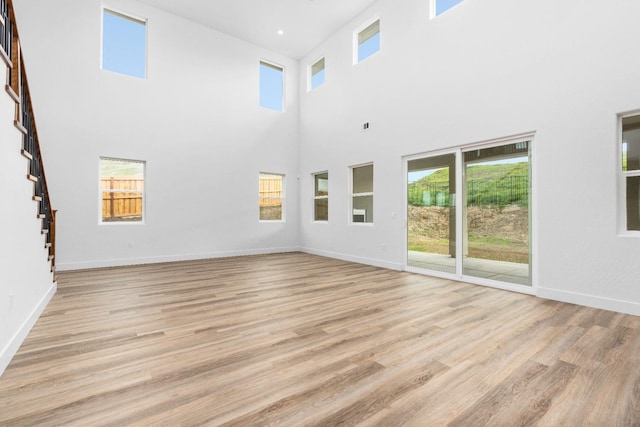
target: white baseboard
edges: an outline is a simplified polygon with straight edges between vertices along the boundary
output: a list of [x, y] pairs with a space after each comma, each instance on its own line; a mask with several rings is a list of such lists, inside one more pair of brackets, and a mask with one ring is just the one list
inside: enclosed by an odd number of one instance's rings
[[383, 260], [380, 260], [350, 255], [331, 251], [327, 251], [308, 248], [300, 248], [299, 251], [306, 253], [321, 256], [363, 264], [400, 271], [403, 270], [403, 265], [399, 263], [394, 263]]
[[538, 287], [536, 294], [538, 297], [590, 307], [633, 315], [640, 316], [640, 304], [632, 302], [596, 296], [553, 289]]
[[54, 282], [26, 320], [23, 323], [19, 329], [10, 340], [0, 353], [0, 374], [1, 376], [18, 350], [35, 324], [54, 295], [57, 290], [57, 284]]
[[56, 263], [56, 271], [64, 271], [88, 269], [134, 265], [151, 264], [169, 262], [189, 261], [205, 259], [225, 258], [229, 257], [295, 252], [300, 251], [299, 247], [282, 247], [278, 248], [265, 248], [241, 250], [224, 251], [208, 253], [192, 254], [181, 254], [155, 257], [115, 259], [68, 263]]

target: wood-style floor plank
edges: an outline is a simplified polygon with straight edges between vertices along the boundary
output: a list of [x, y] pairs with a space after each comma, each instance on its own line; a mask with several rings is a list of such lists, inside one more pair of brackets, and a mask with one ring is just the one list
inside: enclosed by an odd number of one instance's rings
[[640, 318], [632, 316], [545, 300], [509, 292], [298, 253], [290, 253], [58, 273], [58, 291], [0, 380], [0, 426], [42, 425], [91, 426], [97, 425], [360, 426], [513, 426], [640, 426]]

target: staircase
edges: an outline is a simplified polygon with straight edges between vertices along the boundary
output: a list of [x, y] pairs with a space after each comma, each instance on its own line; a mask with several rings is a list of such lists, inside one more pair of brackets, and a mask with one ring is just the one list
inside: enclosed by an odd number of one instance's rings
[[41, 221], [41, 232], [44, 237], [44, 244], [48, 251], [48, 256], [55, 282], [55, 221], [56, 211], [52, 209], [45, 174], [35, 120], [33, 112], [27, 76], [25, 71], [17, 28], [11, 0], [0, 0], [0, 56], [8, 68], [7, 76], [6, 91], [16, 104], [14, 125], [23, 135], [21, 153], [28, 161], [26, 179], [32, 181], [34, 190], [32, 198], [37, 204], [36, 215]]

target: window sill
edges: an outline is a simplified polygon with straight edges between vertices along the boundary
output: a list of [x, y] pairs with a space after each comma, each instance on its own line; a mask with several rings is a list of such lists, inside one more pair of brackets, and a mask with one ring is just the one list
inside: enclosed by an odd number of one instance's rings
[[617, 237], [624, 238], [640, 238], [640, 230], [621, 230], [617, 232]]
[[101, 221], [97, 224], [100, 226], [109, 226], [107, 227], [116, 226], [134, 226], [138, 225], [141, 226], [146, 225], [146, 223], [143, 219], [143, 221], [121, 221], [103, 222]]

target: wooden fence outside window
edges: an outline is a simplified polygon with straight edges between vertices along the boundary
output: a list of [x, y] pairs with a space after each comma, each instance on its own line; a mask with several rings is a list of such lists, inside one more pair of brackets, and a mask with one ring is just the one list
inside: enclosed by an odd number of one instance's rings
[[269, 206], [278, 206], [282, 204], [283, 192], [283, 181], [282, 177], [260, 177], [259, 184], [259, 199], [260, 207]]
[[127, 221], [142, 221], [143, 209], [143, 201], [144, 179], [135, 177], [107, 177], [101, 179], [102, 203], [102, 219], [104, 222]]

